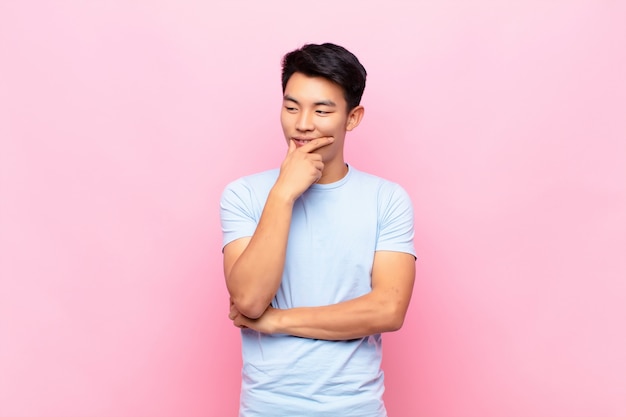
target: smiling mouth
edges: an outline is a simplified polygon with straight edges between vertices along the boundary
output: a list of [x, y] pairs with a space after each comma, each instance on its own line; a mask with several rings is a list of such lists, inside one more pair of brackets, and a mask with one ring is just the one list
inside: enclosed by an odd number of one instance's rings
[[310, 142], [315, 139], [308, 139], [292, 138], [297, 145], [302, 146]]

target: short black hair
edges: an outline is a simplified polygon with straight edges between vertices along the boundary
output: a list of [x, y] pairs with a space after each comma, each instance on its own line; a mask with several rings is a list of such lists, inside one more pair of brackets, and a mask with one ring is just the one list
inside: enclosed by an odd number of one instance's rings
[[367, 72], [356, 56], [342, 46], [329, 43], [319, 44], [307, 44], [298, 49], [288, 53], [283, 57], [282, 66], [282, 89], [284, 94], [288, 80], [294, 73], [298, 72], [311, 77], [316, 76], [325, 78], [338, 85], [343, 89], [348, 111], [359, 105], [365, 88]]

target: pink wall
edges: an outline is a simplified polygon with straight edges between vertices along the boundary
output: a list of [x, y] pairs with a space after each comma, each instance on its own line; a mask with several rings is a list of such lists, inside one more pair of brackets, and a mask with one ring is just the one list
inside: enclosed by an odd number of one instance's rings
[[218, 417], [235, 415], [238, 395], [239, 337], [229, 321], [221, 268], [218, 198], [224, 184], [238, 176], [278, 165], [284, 151], [278, 119], [280, 101], [279, 64], [282, 53], [308, 42], [334, 41], [357, 53], [370, 73], [364, 100], [366, 119], [348, 139], [348, 162], [402, 183], [414, 198], [417, 222], [418, 276], [412, 305], [404, 329], [385, 338], [388, 408], [392, 417], [616, 417], [626, 415], [626, 87], [626, 7], [623, 1], [405, 2], [323, 1], [313, 3], [253, 2], [136, 1], [74, 2], [5, 1], [0, 6], [0, 417]]

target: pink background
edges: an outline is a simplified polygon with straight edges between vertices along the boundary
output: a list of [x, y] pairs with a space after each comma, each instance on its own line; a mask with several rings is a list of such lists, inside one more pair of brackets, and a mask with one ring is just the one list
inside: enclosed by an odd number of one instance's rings
[[237, 410], [240, 359], [238, 334], [227, 318], [227, 297], [222, 278], [218, 202], [223, 185], [236, 177], [278, 165], [285, 151], [278, 118], [280, 101], [279, 65], [282, 54], [307, 42], [335, 41], [354, 51], [369, 71], [364, 123], [348, 137], [347, 160], [355, 166], [402, 183], [411, 194], [416, 210], [418, 273], [413, 300], [403, 330], [385, 336], [386, 398], [391, 417], [616, 417], [626, 415], [626, 9], [623, 1], [346, 1], [290, 2], [268, 1], [73, 1], [3, 1], [0, 5], [0, 417], [233, 417]]

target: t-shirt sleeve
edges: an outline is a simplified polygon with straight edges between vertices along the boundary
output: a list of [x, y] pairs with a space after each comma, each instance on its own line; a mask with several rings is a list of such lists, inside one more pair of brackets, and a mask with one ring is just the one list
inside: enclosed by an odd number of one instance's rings
[[222, 232], [222, 249], [229, 243], [240, 238], [253, 236], [258, 222], [254, 212], [253, 195], [252, 191], [246, 182], [240, 179], [228, 185], [223, 191], [220, 202], [220, 216]]
[[416, 256], [414, 245], [414, 214], [411, 200], [408, 194], [403, 188], [396, 184], [393, 187], [387, 195], [382, 198], [381, 215], [378, 238], [376, 246], [376, 251], [387, 251], [404, 252]]

